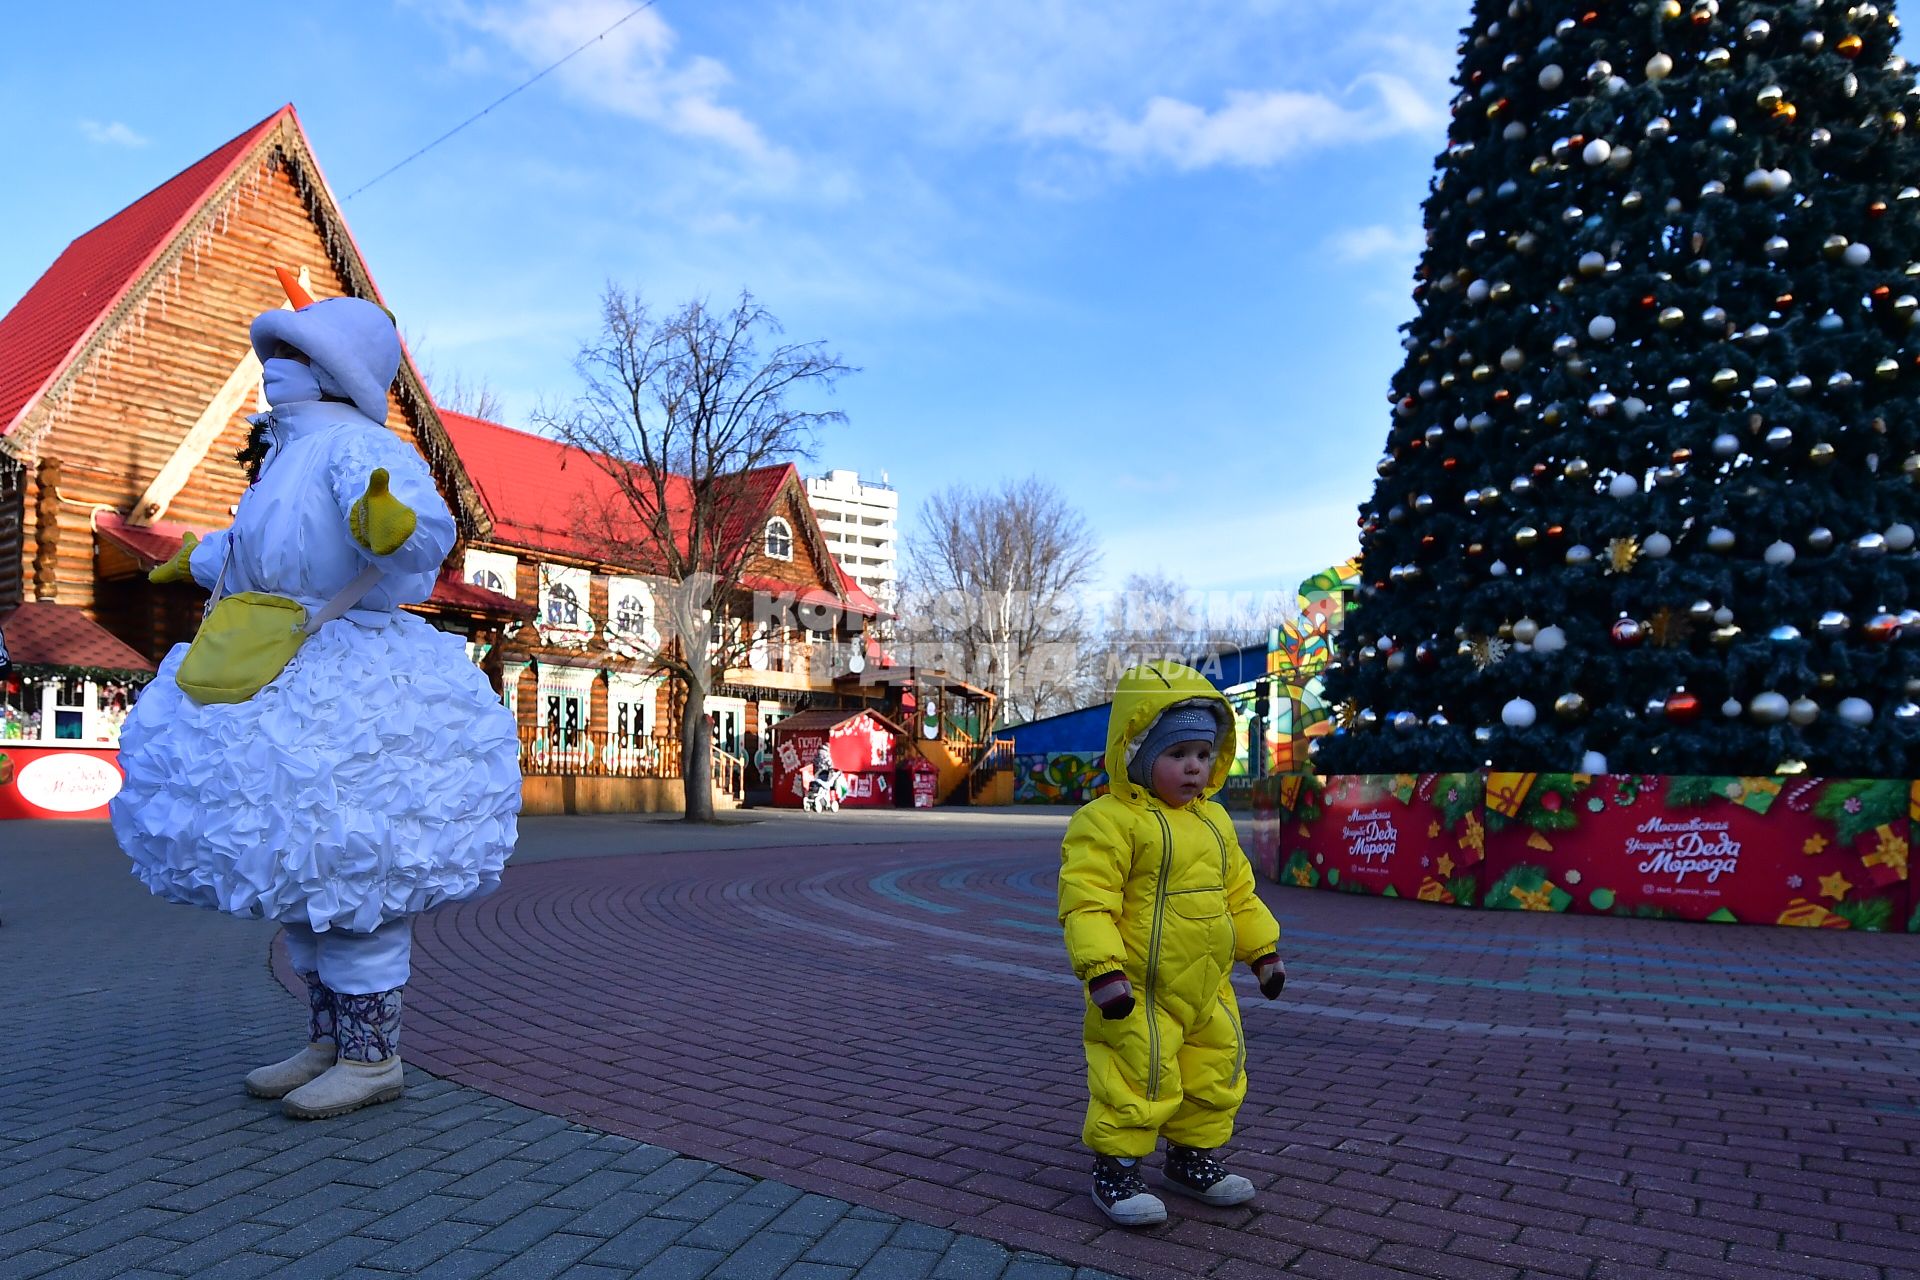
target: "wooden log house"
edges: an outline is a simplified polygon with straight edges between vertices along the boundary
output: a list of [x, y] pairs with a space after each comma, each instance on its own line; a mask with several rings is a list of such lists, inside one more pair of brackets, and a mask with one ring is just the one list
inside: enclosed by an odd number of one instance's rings
[[[588, 789], [600, 795], [593, 807], [629, 808], [646, 803], [646, 796], [615, 782], [582, 783], [579, 778], [676, 777], [682, 688], [655, 673], [646, 655], [659, 643], [660, 593], [671, 588], [645, 563], [618, 563], [592, 529], [601, 523], [594, 513], [620, 510], [621, 499], [603, 468], [577, 448], [466, 415], [442, 416], [488, 510], [492, 532], [465, 548], [461, 568], [467, 581], [534, 606], [536, 615], [489, 655], [521, 727], [529, 806], [562, 810], [568, 787], [577, 806]], [[781, 718], [805, 707], [859, 705], [868, 700], [835, 682], [878, 656], [868, 628], [881, 611], [829, 554], [796, 469], [787, 464], [745, 473], [740, 527], [726, 539], [744, 542], [749, 552], [733, 573], [716, 628], [747, 652], [747, 665], [732, 669], [706, 700], [716, 756], [716, 788], [735, 800], [767, 784], [771, 773], [769, 731]], [[570, 784], [541, 786], [534, 779], [551, 775], [572, 778]]]
[[[147, 669], [124, 673], [134, 682], [196, 626], [205, 594], [188, 585], [152, 586], [145, 573], [171, 556], [185, 535], [227, 525], [246, 482], [234, 456], [247, 439], [246, 415], [265, 406], [246, 325], [258, 312], [285, 303], [269, 265], [294, 267], [315, 297], [380, 294], [319, 170], [293, 108], [287, 105], [74, 241], [0, 322], [0, 630], [14, 610], [32, 602], [42, 651], [53, 619], [76, 653], [133, 652]], [[641, 565], [612, 564], [574, 524], [580, 488], [601, 474], [592, 462], [549, 440], [438, 409], [409, 355], [391, 389], [389, 425], [426, 458], [462, 536], [422, 615], [463, 636], [521, 721], [529, 812], [675, 807], [677, 696], [643, 658], [657, 580]], [[751, 660], [710, 698], [720, 785], [737, 800], [764, 766], [766, 729], [800, 707], [847, 702], [833, 682], [871, 655], [866, 626], [880, 611], [828, 554], [796, 471], [787, 465], [743, 478], [758, 496], [756, 550], [740, 567], [718, 626], [754, 637]], [[48, 699], [123, 697], [110, 672], [83, 686], [36, 667], [38, 679], [13, 682], [11, 723], [53, 724]], [[788, 622], [799, 603], [813, 627]]]

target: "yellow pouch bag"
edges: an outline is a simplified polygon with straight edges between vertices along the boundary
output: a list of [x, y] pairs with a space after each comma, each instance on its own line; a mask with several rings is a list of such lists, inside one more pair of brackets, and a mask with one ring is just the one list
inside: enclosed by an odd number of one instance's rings
[[262, 592], [221, 593], [237, 538], [230, 530], [227, 553], [200, 626], [174, 676], [177, 686], [200, 704], [229, 704], [247, 701], [278, 676], [298, 652], [305, 639], [328, 622], [346, 613], [378, 582], [384, 571], [378, 564], [369, 564], [310, 619], [306, 607], [294, 599]]
[[298, 651], [308, 634], [306, 607], [289, 598], [258, 592], [241, 592], [218, 599], [204, 618], [174, 677], [182, 691], [201, 704], [245, 702], [282, 672]]

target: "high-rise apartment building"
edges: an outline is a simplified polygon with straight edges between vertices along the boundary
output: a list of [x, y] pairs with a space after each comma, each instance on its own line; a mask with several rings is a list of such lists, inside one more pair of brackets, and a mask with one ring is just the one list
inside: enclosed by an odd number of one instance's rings
[[897, 606], [897, 542], [898, 494], [883, 478], [881, 483], [863, 482], [855, 470], [832, 470], [827, 475], [806, 479], [807, 494], [830, 551], [849, 575], [890, 614]]

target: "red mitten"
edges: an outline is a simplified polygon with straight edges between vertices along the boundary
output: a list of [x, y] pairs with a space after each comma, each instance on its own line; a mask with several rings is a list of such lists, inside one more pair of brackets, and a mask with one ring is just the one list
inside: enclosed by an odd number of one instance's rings
[[1262, 995], [1269, 1000], [1277, 998], [1282, 992], [1286, 979], [1286, 971], [1284, 963], [1276, 953], [1270, 953], [1251, 962], [1251, 969], [1258, 983]]
[[1111, 1020], [1125, 1018], [1132, 1010], [1135, 1003], [1130, 982], [1122, 971], [1113, 971], [1090, 980], [1088, 986], [1090, 998], [1101, 1010], [1104, 1018]]

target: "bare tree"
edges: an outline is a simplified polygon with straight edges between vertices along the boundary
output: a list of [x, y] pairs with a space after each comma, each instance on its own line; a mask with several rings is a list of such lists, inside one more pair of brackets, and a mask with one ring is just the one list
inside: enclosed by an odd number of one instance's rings
[[437, 407], [488, 421], [498, 421], [504, 412], [505, 404], [485, 376], [470, 378], [458, 368], [444, 369], [424, 356], [429, 341], [424, 333], [417, 336], [408, 335], [404, 339], [405, 345]]
[[1271, 631], [1298, 613], [1294, 592], [1219, 591], [1203, 592], [1157, 569], [1129, 574], [1120, 590], [1105, 600], [1101, 632], [1087, 650], [1085, 697], [1089, 704], [1110, 700], [1120, 675], [1139, 663], [1160, 659], [1182, 662], [1209, 674], [1221, 655], [1269, 640]]
[[762, 534], [754, 518], [765, 498], [750, 473], [809, 453], [818, 427], [843, 420], [845, 414], [790, 405], [789, 395], [828, 389], [851, 368], [817, 342], [762, 345], [783, 332], [776, 318], [744, 291], [724, 315], [697, 298], [665, 318], [656, 318], [637, 295], [610, 284], [603, 294], [600, 332], [582, 347], [574, 363], [584, 389], [568, 408], [535, 413], [534, 423], [585, 452], [612, 482], [603, 505], [576, 513], [610, 562], [641, 568], [665, 583], [654, 641], [644, 656], [684, 688], [679, 728], [686, 817], [694, 821], [712, 820], [710, 729], [704, 702], [729, 668], [740, 665], [751, 638], [725, 610], [739, 568]]
[[1098, 570], [1099, 551], [1086, 521], [1051, 483], [1033, 476], [987, 492], [959, 484], [934, 493], [921, 510], [916, 532], [907, 539], [908, 564], [900, 627], [913, 663], [939, 667], [983, 686], [996, 695], [1000, 723], [1015, 723], [1070, 708], [1079, 676], [1087, 621], [1080, 597]]

